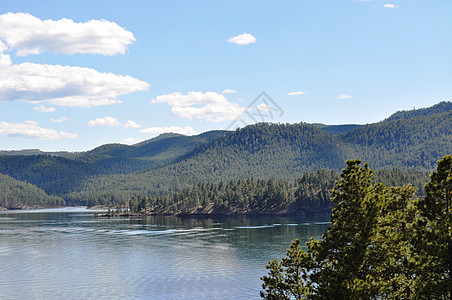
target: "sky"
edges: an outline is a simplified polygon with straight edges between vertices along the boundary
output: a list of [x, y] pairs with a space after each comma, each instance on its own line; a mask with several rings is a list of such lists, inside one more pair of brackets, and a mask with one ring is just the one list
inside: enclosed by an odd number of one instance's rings
[[383, 0], [211, 1], [67, 0], [50, 1], [0, 0], [0, 150], [39, 149], [47, 151], [85, 151], [107, 143], [133, 144], [169, 132], [192, 135], [211, 130], [230, 130], [260, 121], [282, 123], [366, 124], [380, 121], [397, 111], [425, 107], [452, 99], [452, 0]]

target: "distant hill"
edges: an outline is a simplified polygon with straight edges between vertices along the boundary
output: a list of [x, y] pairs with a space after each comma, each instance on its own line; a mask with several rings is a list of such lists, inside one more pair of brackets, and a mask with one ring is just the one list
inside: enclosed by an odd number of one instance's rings
[[[194, 136], [188, 136], [169, 134], [162, 135], [150, 140], [131, 146], [120, 144], [111, 144], [103, 145], [92, 150], [85, 152], [67, 154], [63, 157], [49, 154], [38, 150], [26, 151], [27, 155], [0, 155], [0, 173], [6, 174], [20, 180], [32, 183], [42, 188], [47, 192], [53, 194], [64, 195], [79, 186], [89, 177], [110, 174], [127, 174], [138, 171], [154, 168], [169, 162], [191, 151], [197, 147], [204, 145], [225, 133], [224, 131], [214, 131]], [[36, 156], [30, 153], [43, 153]]]
[[232, 131], [211, 131], [195, 136], [186, 136], [175, 134], [166, 134], [131, 146], [119, 144], [107, 144], [86, 152], [71, 154], [61, 157], [47, 155], [29, 156], [0, 156], [0, 172], [20, 180], [32, 183], [49, 193], [61, 196], [70, 203], [116, 203], [127, 200], [134, 195], [158, 195], [193, 185], [198, 182], [215, 182], [253, 178], [259, 179], [294, 180], [309, 171], [324, 169], [340, 171], [344, 166], [344, 160], [358, 158], [368, 162], [373, 169], [387, 169], [396, 168], [402, 172], [414, 169], [421, 172], [433, 170], [438, 159], [452, 152], [452, 106], [450, 102], [443, 102], [429, 108], [397, 113], [380, 122], [364, 125], [330, 125], [299, 123], [295, 124], [279, 124], [259, 123]]
[[329, 132], [334, 135], [344, 133], [350, 130], [358, 127], [363, 125], [354, 124], [334, 125], [328, 125], [317, 123], [313, 124], [311, 124], [318, 127], [324, 130], [325, 131]]
[[28, 183], [22, 182], [4, 174], [0, 174], [0, 208], [14, 209], [21, 208], [34, 208], [38, 207], [61, 206], [65, 205], [64, 201], [61, 197], [47, 195], [43, 190], [38, 188], [34, 185]]
[[16, 156], [41, 155], [45, 155], [62, 156], [66, 156], [71, 154], [71, 152], [63, 151], [49, 152], [45, 152], [38, 149], [26, 149], [22, 150], [0, 150], [0, 155]]
[[373, 124], [365, 125], [358, 127], [338, 136], [339, 139], [349, 145], [352, 149], [352, 153], [363, 160], [368, 162], [375, 168], [383, 168], [388, 166], [402, 168], [412, 168], [428, 170], [432, 170], [435, 166], [437, 160], [447, 154], [452, 153], [452, 110], [448, 111], [435, 113], [428, 113], [411, 118], [393, 118]]
[[429, 116], [435, 114], [448, 112], [452, 111], [452, 102], [447, 101], [443, 101], [431, 107], [425, 108], [416, 109], [404, 111], [399, 111], [395, 113], [386, 119], [385, 121], [390, 121], [400, 119], [410, 119], [415, 118], [419, 116]]

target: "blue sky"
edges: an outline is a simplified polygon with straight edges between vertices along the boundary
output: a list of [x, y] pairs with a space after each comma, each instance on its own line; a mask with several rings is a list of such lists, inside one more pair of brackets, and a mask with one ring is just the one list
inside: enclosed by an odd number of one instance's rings
[[[168, 131], [195, 134], [210, 130], [232, 128], [260, 120], [275, 122], [302, 122], [331, 124], [368, 123], [380, 121], [395, 111], [429, 106], [452, 98], [452, 1], [381, 0], [215, 1], [82, 1], [12, 1], [0, 0], [0, 102], [0, 149], [28, 149], [83, 151], [107, 143], [135, 143]], [[255, 100], [263, 91], [270, 97]]]

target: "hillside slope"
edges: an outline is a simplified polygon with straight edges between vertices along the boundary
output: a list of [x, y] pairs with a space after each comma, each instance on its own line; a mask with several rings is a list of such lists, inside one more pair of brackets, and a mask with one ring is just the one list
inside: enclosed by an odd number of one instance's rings
[[5, 208], [9, 209], [33, 207], [33, 208], [40, 207], [53, 207], [66, 205], [63, 199], [59, 197], [47, 195], [43, 190], [38, 188], [34, 185], [17, 180], [9, 176], [0, 173], [0, 208]]
[[152, 170], [121, 176], [115, 175], [92, 178], [78, 191], [70, 195], [75, 199], [89, 197], [95, 201], [99, 199], [114, 199], [121, 201], [137, 194], [148, 195], [164, 193], [190, 186], [197, 182], [216, 182], [251, 178], [285, 180], [292, 180], [303, 175], [305, 172], [322, 168], [327, 169], [340, 170], [347, 159], [359, 158], [370, 163], [372, 169], [395, 168], [404, 170], [413, 169], [421, 171], [431, 171], [439, 158], [452, 152], [452, 110], [438, 113], [429, 113], [411, 118], [387, 120], [373, 124], [359, 126], [350, 129], [341, 134], [332, 134], [314, 125], [302, 123], [298, 124], [274, 124], [262, 123], [248, 126], [230, 133], [182, 157], [174, 163]]
[[26, 181], [36, 185], [51, 194], [63, 195], [76, 189], [89, 177], [110, 174], [127, 174], [142, 170], [148, 170], [165, 164], [191, 151], [197, 147], [207, 144], [216, 138], [225, 134], [225, 131], [213, 131], [194, 136], [187, 136], [171, 134], [165, 134], [150, 140], [131, 146], [120, 144], [109, 144], [100, 146], [90, 151], [79, 153], [68, 154], [63, 157], [47, 154], [34, 149], [31, 153], [43, 153], [39, 155], [28, 154], [24, 155], [15, 155], [13, 151], [8, 155], [0, 155], [0, 172], [22, 181]]
[[382, 122], [358, 127], [338, 136], [337, 137], [352, 148], [355, 156], [370, 163], [375, 168], [381, 168], [390, 166], [400, 168], [413, 168], [429, 170], [433, 169], [437, 160], [447, 154], [452, 153], [452, 110], [450, 111], [437, 113], [433, 114], [421, 115], [406, 119], [401, 118], [388, 120]]
[[157, 195], [190, 186], [198, 182], [214, 182], [253, 178], [263, 179], [290, 180], [300, 177], [306, 172], [319, 169], [340, 170], [344, 165], [344, 160], [359, 158], [370, 163], [371, 167], [377, 169], [397, 168], [402, 170], [415, 169], [421, 171], [431, 171], [438, 159], [452, 152], [452, 112], [450, 102], [444, 102], [429, 108], [403, 113], [399, 112], [380, 122], [366, 125], [322, 126], [303, 123], [295, 124], [280, 124], [258, 123], [231, 132], [213, 131], [190, 137], [174, 134], [168, 134], [131, 146], [116, 144], [104, 145], [90, 151], [62, 157], [48, 156], [0, 156], [0, 171], [17, 179], [33, 183], [50, 194], [59, 194], [71, 203], [102, 202], [113, 202], [124, 201], [134, 195]]

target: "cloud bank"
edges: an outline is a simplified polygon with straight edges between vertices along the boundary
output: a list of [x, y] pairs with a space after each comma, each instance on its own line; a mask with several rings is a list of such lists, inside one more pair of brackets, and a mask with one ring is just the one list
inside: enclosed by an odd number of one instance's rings
[[131, 120], [129, 120], [124, 124], [122, 123], [117, 119], [113, 117], [107, 116], [109, 117], [98, 118], [94, 120], [90, 120], [88, 123], [89, 126], [95, 127], [100, 126], [109, 127], [122, 126], [125, 128], [131, 128], [135, 129], [137, 128], [141, 128], [141, 126], [135, 122]]
[[59, 139], [64, 138], [77, 138], [79, 137], [75, 134], [61, 131], [57, 131], [53, 129], [44, 128], [40, 127], [38, 123], [34, 121], [26, 121], [22, 123], [8, 123], [2, 121], [0, 124], [0, 135], [5, 135], [9, 137], [14, 137], [30, 139], [49, 140]]
[[0, 101], [13, 101], [18, 100], [35, 103], [46, 102], [56, 105], [74, 107], [89, 107], [114, 104], [120, 102], [117, 97], [134, 92], [147, 90], [150, 85], [133, 77], [99, 72], [91, 68], [30, 63], [13, 64], [10, 55], [4, 52], [15, 50], [17, 55], [39, 54], [43, 51], [68, 54], [93, 54], [112, 55], [125, 52], [128, 44], [135, 40], [132, 33], [114, 23], [103, 20], [98, 21], [92, 20], [86, 23], [75, 23], [71, 20], [65, 19], [57, 21], [47, 20], [43, 21], [28, 14], [21, 13], [0, 15], [0, 75]]
[[191, 119], [195, 118], [205, 120], [212, 122], [218, 122], [230, 120], [233, 120], [242, 114], [245, 109], [239, 106], [238, 104], [230, 102], [224, 95], [213, 92], [208, 92], [204, 93], [200, 92], [189, 92], [188, 94], [184, 94], [177, 92], [171, 94], [163, 95], [157, 97], [150, 102], [155, 103], [164, 103], [170, 106], [173, 114], [179, 117]]
[[77, 23], [70, 19], [64, 18], [56, 21], [52, 20], [42, 20], [27, 13], [7, 13], [0, 16], [0, 37], [6, 44], [10, 48], [16, 50], [16, 55], [23, 56], [45, 52], [59, 53], [64, 54], [93, 54], [108, 55], [123, 54], [127, 51], [127, 46], [135, 41], [133, 33], [121, 27], [115, 23], [104, 20], [93, 20], [83, 23]]
[[102, 118], [98, 118], [94, 120], [90, 120], [88, 123], [89, 126], [103, 126], [112, 127], [121, 125], [121, 124], [116, 118], [112, 117], [106, 117]]
[[30, 63], [25, 63], [13, 65], [8, 55], [0, 54], [0, 94], [0, 101], [9, 101], [20, 100], [33, 103], [46, 102], [56, 105], [74, 107], [89, 107], [113, 104], [121, 102], [116, 97], [138, 91], [148, 90], [149, 84], [129, 76], [125, 76], [108, 73], [102, 73], [90, 68]]

